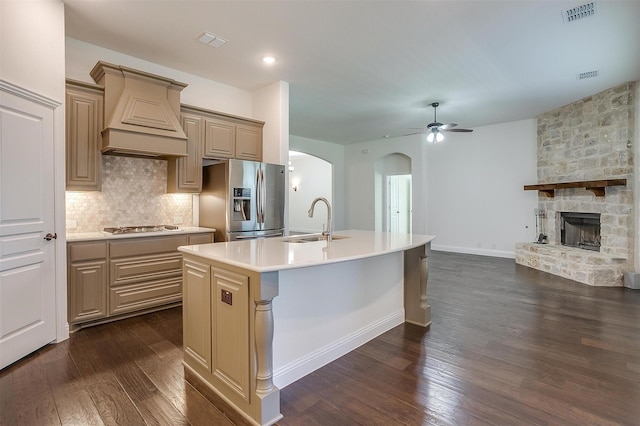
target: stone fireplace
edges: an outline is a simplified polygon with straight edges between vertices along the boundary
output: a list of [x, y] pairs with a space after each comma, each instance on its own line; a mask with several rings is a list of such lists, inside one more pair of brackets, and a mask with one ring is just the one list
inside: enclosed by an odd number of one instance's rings
[[[633, 270], [635, 243], [633, 227], [633, 152], [632, 148], [635, 108], [635, 83], [627, 83], [538, 116], [538, 186], [557, 184], [555, 189], [538, 191], [538, 209], [545, 212], [544, 227], [548, 244], [520, 243], [516, 245], [516, 262], [531, 267], [594, 286], [623, 286], [623, 272]], [[626, 184], [599, 188], [597, 192], [589, 187], [592, 182], [618, 180]]]

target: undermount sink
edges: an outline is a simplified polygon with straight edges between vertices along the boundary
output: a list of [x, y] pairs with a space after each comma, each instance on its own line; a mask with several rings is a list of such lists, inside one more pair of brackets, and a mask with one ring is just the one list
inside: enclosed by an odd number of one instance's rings
[[[285, 238], [281, 241], [291, 243], [303, 243], [323, 241], [327, 241], [327, 236], [318, 234], [313, 234], [309, 235], [298, 235]], [[336, 235], [332, 235], [332, 240], [338, 240], [340, 239], [351, 238], [347, 236]]]

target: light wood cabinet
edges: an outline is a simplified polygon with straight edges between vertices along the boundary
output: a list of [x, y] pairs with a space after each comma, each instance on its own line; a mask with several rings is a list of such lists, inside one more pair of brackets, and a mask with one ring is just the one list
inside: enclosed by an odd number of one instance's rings
[[203, 158], [212, 159], [219, 159], [232, 158], [256, 161], [262, 161], [263, 126], [264, 122], [213, 111], [187, 105], [183, 105], [181, 111], [200, 116], [203, 121], [203, 130], [201, 148], [201, 154]]
[[182, 256], [177, 251], [177, 246], [188, 244], [186, 234], [177, 236], [146, 238], [135, 238], [110, 242], [109, 273], [109, 315], [115, 315], [178, 302], [182, 301]]
[[181, 115], [181, 125], [187, 137], [187, 157], [174, 158], [168, 159], [167, 180], [167, 193], [200, 193], [202, 185], [202, 149], [204, 134], [204, 118], [200, 115], [191, 113], [187, 110], [183, 109]]
[[243, 274], [214, 266], [192, 259], [185, 259], [183, 272], [184, 292], [184, 306], [189, 307], [183, 311], [183, 333], [185, 362], [202, 376], [215, 382], [222, 383], [234, 393], [234, 397], [249, 403], [251, 370], [249, 344], [249, 277]]
[[184, 359], [201, 372], [211, 373], [211, 352], [212, 346], [211, 321], [207, 320], [211, 318], [211, 267], [207, 264], [191, 260], [185, 258], [183, 272], [183, 306], [190, 306], [189, 310], [183, 311], [183, 333]]
[[213, 342], [211, 368], [213, 375], [224, 382], [244, 400], [248, 402], [250, 393], [249, 383], [250, 375], [249, 352], [249, 312], [248, 308], [249, 292], [249, 278], [245, 275], [214, 267], [211, 272], [211, 302], [212, 312], [211, 317]]
[[70, 324], [78, 326], [84, 323], [103, 321], [136, 312], [146, 312], [176, 305], [182, 302], [182, 255], [177, 250], [177, 246], [203, 244], [213, 242], [213, 232], [180, 235], [121, 239], [105, 241], [75, 242], [68, 243], [68, 316]]
[[213, 243], [214, 241], [214, 234], [212, 233], [205, 233], [201, 234], [189, 234], [187, 235], [188, 239], [188, 245], [195, 245]]
[[101, 132], [103, 125], [104, 92], [102, 87], [67, 79], [66, 86], [66, 121], [65, 125], [66, 137], [66, 190], [101, 190], [102, 158], [100, 149], [101, 143]]
[[181, 105], [181, 124], [188, 138], [188, 157], [168, 159], [167, 192], [172, 193], [200, 193], [202, 186], [202, 159], [223, 159], [232, 158], [256, 161], [262, 161], [262, 130], [264, 122], [249, 119], [212, 111], [189, 105]]
[[205, 158], [235, 158], [235, 153], [236, 127], [233, 123], [226, 121], [209, 117], [205, 117], [204, 155]]
[[184, 287], [183, 312], [184, 366], [186, 380], [198, 387], [209, 389], [227, 401], [255, 424], [270, 424], [281, 417], [279, 410], [279, 392], [273, 381], [273, 349], [274, 321], [271, 302], [278, 294], [278, 271], [258, 272], [188, 252], [184, 255], [183, 278]]
[[68, 245], [68, 302], [69, 322], [73, 324], [102, 318], [107, 315], [107, 242], [90, 242], [88, 243], [76, 243]]
[[258, 161], [262, 161], [262, 141], [263, 137], [262, 132], [262, 126], [244, 125], [240, 124], [236, 126], [236, 135], [235, 158], [240, 159]]

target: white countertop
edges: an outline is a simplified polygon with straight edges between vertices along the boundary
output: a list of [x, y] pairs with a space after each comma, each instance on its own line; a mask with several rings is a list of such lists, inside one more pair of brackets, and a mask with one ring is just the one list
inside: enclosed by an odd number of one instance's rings
[[118, 239], [133, 238], [154, 237], [198, 233], [215, 232], [216, 229], [200, 227], [181, 227], [176, 230], [134, 233], [116, 234], [116, 235], [104, 232], [72, 233], [66, 233], [66, 240], [69, 242], [87, 241], [98, 240], [105, 240]]
[[278, 271], [360, 259], [401, 251], [420, 246], [432, 241], [436, 237], [431, 235], [411, 234], [401, 234], [356, 230], [334, 231], [335, 236], [346, 236], [350, 238], [337, 239], [329, 243], [325, 241], [298, 243], [284, 242], [288, 238], [297, 238], [302, 236], [280, 237], [251, 240], [214, 243], [178, 247], [179, 251], [204, 258], [222, 262], [249, 270], [260, 272]]

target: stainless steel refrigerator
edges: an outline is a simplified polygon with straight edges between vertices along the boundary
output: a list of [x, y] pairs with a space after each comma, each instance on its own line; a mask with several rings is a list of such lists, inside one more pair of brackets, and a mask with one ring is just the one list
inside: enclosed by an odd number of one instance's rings
[[215, 242], [278, 236], [283, 236], [284, 230], [285, 166], [258, 162], [230, 159], [203, 168], [203, 188], [199, 200], [199, 226], [215, 228]]

